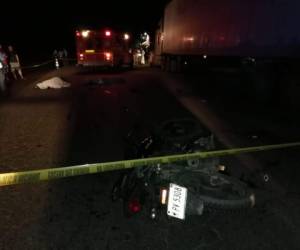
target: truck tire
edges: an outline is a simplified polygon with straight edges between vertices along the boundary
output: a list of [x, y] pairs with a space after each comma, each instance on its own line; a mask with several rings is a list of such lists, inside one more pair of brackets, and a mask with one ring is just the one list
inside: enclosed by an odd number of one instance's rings
[[170, 56], [166, 56], [166, 72], [171, 72], [171, 67], [172, 69], [171, 63], [172, 65], [171, 57]]
[[182, 57], [181, 56], [177, 56], [176, 59], [176, 71], [177, 73], [181, 73], [182, 71]]
[[255, 202], [255, 198], [254, 193], [251, 192], [247, 185], [234, 178], [220, 173], [216, 173], [212, 175], [200, 172], [190, 171], [186, 171], [177, 175], [175, 181], [180, 185], [187, 187], [190, 192], [191, 192], [204, 202], [204, 211], [219, 210], [233, 210], [253, 207]]

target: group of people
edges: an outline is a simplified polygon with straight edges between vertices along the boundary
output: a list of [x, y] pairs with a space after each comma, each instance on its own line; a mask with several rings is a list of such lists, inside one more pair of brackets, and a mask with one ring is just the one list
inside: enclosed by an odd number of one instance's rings
[[150, 37], [148, 33], [146, 32], [142, 34], [139, 41], [136, 47], [137, 47], [134, 53], [134, 64], [137, 65], [144, 65], [149, 63], [149, 59], [150, 51], [149, 53], [150, 45]]
[[57, 50], [55, 49], [53, 53], [53, 57], [55, 61], [55, 65], [57, 69], [58, 68], [68, 64], [68, 53], [66, 49]]
[[3, 91], [2, 92], [6, 90], [6, 81], [10, 78], [10, 74], [15, 80], [19, 79], [24, 79], [22, 71], [20, 64], [19, 56], [17, 54], [14, 50], [12, 46], [8, 46], [8, 48], [7, 53], [2, 46], [1, 44], [0, 46], [0, 91]]

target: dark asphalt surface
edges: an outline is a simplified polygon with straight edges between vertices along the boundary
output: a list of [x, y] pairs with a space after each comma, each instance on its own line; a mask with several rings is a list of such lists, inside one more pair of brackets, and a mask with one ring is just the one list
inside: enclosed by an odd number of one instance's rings
[[[185, 78], [177, 75], [171, 75], [150, 69], [140, 69], [130, 72], [82, 72], [75, 68], [70, 68], [55, 72], [50, 72], [36, 79], [16, 83], [16, 89], [21, 86], [20, 91], [0, 103], [0, 170], [3, 172], [118, 160], [123, 158], [124, 144], [122, 137], [138, 122], [142, 128], [150, 127], [167, 119], [193, 116], [182, 104], [179, 97], [171, 93], [168, 87], [172, 82], [183, 83], [177, 93], [189, 100], [188, 104], [192, 106], [194, 115], [197, 110], [195, 99], [201, 100], [203, 106], [212, 110], [222, 123], [229, 123], [232, 130], [228, 131], [228, 125], [221, 134], [225, 137], [233, 134], [248, 145], [280, 142], [298, 138], [292, 131], [297, 129], [297, 123], [290, 115], [287, 120], [277, 118], [273, 109], [267, 109], [258, 116], [256, 111], [247, 105], [231, 105], [242, 98], [230, 96], [230, 101], [226, 102], [230, 88], [238, 81], [232, 75], [228, 75], [220, 80], [210, 76]], [[190, 217], [184, 222], [163, 218], [157, 221], [151, 221], [143, 213], [130, 219], [123, 216], [121, 203], [113, 203], [110, 198], [111, 188], [120, 172], [89, 176], [85, 176], [44, 183], [0, 188], [0, 249], [207, 249], [298, 249], [300, 244], [298, 236], [300, 223], [299, 206], [299, 158], [297, 149], [264, 153], [260, 153], [252, 156], [269, 172], [277, 185], [267, 184], [265, 188], [255, 188], [260, 201], [253, 210], [228, 213], [211, 213], [198, 217]], [[33, 88], [36, 82], [50, 77], [58, 74], [73, 85], [70, 89], [56, 90], [40, 90]], [[231, 171], [239, 177], [243, 174], [243, 165], [235, 158], [223, 159]], [[221, 91], [212, 94], [216, 83], [229, 83], [228, 88], [223, 86]], [[93, 82], [100, 79], [106, 82], [104, 86], [94, 85]], [[204, 118], [209, 120], [213, 116], [208, 115]]]

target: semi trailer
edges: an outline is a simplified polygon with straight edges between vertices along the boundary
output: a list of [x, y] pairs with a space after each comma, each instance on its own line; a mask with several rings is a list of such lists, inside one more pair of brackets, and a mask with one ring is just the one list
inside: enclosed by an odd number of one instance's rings
[[164, 69], [171, 70], [180, 70], [190, 64], [198, 65], [206, 61], [217, 63], [241, 62], [246, 59], [251, 62], [260, 61], [285, 61], [297, 60], [300, 56], [300, 1], [296, 0], [171, 0], [165, 8], [164, 14], [159, 24], [159, 27], [156, 33], [155, 50], [155, 64], [161, 65]]

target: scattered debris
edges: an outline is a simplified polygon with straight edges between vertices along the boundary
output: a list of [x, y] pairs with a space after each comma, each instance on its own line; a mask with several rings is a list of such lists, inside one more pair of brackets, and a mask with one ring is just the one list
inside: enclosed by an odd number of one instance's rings
[[263, 177], [265, 182], [268, 182], [270, 180], [270, 176], [268, 174], [264, 174], [264, 176]]
[[107, 90], [106, 90], [103, 92], [109, 95], [113, 94], [112, 93], [111, 91]]
[[62, 79], [58, 77], [54, 77], [54, 78], [49, 79], [45, 81], [41, 82], [37, 84], [36, 83], [36, 88], [43, 89], [41, 90], [48, 89], [56, 89], [67, 88], [71, 86], [71, 84], [62, 80]]
[[220, 232], [218, 232], [220, 231], [215, 228], [212, 228], [211, 226], [210, 231], [210, 232], [214, 233], [217, 239], [221, 241], [223, 240], [223, 237], [222, 237]]
[[86, 85], [89, 86], [101, 86], [101, 87], [105, 85], [105, 86], [117, 84], [124, 84], [125, 82], [126, 81], [122, 78], [116, 77], [105, 77], [97, 79], [92, 79], [86, 82]]
[[217, 168], [218, 171], [221, 172], [225, 172], [226, 168], [224, 165], [218, 165]]
[[91, 80], [87, 82], [87, 85], [92, 86], [96, 86], [100, 85], [100, 86], [104, 84], [104, 83], [103, 79], [99, 78], [101, 79]]

